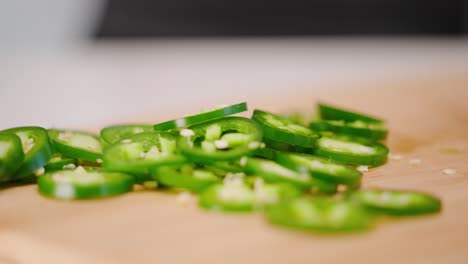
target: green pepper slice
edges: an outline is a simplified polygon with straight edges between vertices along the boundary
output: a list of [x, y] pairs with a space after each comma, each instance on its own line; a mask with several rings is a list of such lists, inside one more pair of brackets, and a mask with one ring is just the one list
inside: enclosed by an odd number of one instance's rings
[[265, 182], [263, 178], [258, 176], [245, 176], [245, 183], [249, 185], [256, 193], [257, 204], [261, 207], [267, 206], [278, 203], [278, 202], [298, 197], [304, 194], [304, 189], [292, 184], [285, 182]]
[[134, 183], [133, 177], [127, 174], [116, 172], [107, 172], [97, 169], [91, 169], [79, 167], [74, 170], [63, 170], [46, 173], [38, 178], [38, 187], [41, 194], [48, 197], [60, 199], [87, 199], [107, 197], [125, 193], [131, 191]]
[[386, 162], [389, 150], [385, 145], [375, 142], [359, 138], [344, 136], [327, 136], [319, 139], [314, 154], [326, 158], [346, 164], [355, 165], [378, 166], [383, 164]]
[[153, 127], [151, 125], [135, 124], [128, 124], [126, 125], [117, 125], [106, 127], [105, 128], [101, 130], [100, 135], [103, 141], [109, 145], [117, 142], [123, 139], [139, 133], [153, 131]]
[[305, 153], [309, 154], [314, 152], [314, 148], [310, 147], [305, 147], [278, 142], [268, 139], [264, 139], [264, 142], [267, 148], [272, 149], [278, 151], [292, 152], [299, 153]]
[[227, 162], [216, 162], [204, 165], [204, 168], [212, 172], [216, 175], [221, 177], [226, 175], [228, 173], [239, 173], [244, 171], [243, 167], [239, 165], [239, 161], [229, 162], [225, 161]]
[[165, 186], [175, 188], [182, 188], [187, 189], [193, 192], [197, 193], [201, 191], [210, 185], [214, 184], [222, 180], [212, 172], [208, 170], [201, 168], [197, 168], [192, 164], [184, 164], [179, 166], [161, 166], [157, 167], [152, 170], [152, 175], [155, 180]]
[[292, 122], [296, 124], [298, 124], [307, 127], [310, 123], [320, 117], [316, 116], [318, 115], [313, 115], [309, 113], [297, 112], [292, 112], [281, 115], [287, 118]]
[[134, 174], [148, 174], [151, 168], [162, 165], [181, 164], [186, 162], [186, 159], [180, 155], [176, 154], [176, 135], [168, 132], [142, 132], [121, 140], [105, 149], [103, 156], [103, 167], [112, 171], [119, 171]]
[[196, 163], [207, 164], [223, 161], [230, 161], [237, 160], [244, 156], [249, 156], [254, 154], [255, 150], [261, 147], [262, 132], [260, 127], [253, 121], [247, 118], [239, 117], [227, 117], [218, 119], [195, 125], [180, 131], [181, 137], [177, 140], [177, 145], [182, 153], [189, 159]]
[[335, 133], [366, 138], [372, 140], [383, 140], [387, 138], [388, 130], [384, 127], [383, 123], [371, 123], [360, 120], [353, 121], [349, 122], [345, 122], [344, 120], [321, 120], [319, 121], [315, 121], [310, 124], [310, 128], [316, 131], [330, 131]]
[[49, 160], [47, 164], [44, 167], [45, 171], [47, 172], [57, 170], [69, 169], [73, 169], [75, 168], [77, 164], [77, 160], [73, 158], [63, 156], [63, 155], [59, 153], [55, 153]]
[[100, 139], [96, 136], [90, 133], [85, 132], [73, 131], [51, 129], [49, 131], [49, 135], [52, 141], [55, 150], [64, 155], [77, 159], [94, 162], [102, 163], [102, 155], [103, 147]]
[[261, 179], [256, 179], [254, 186], [250, 186], [241, 180], [237, 181], [233, 180], [229, 182], [225, 180], [224, 184], [216, 184], [209, 187], [200, 194], [199, 201], [199, 206], [203, 208], [218, 211], [248, 212], [266, 208], [280, 202], [298, 197], [302, 194], [302, 190], [298, 189], [292, 185], [281, 183], [264, 184]]
[[311, 155], [286, 153], [282, 152], [277, 152], [276, 161], [280, 164], [291, 169], [299, 171], [307, 171], [312, 177], [337, 184], [343, 184], [353, 186], [357, 185], [361, 182], [362, 173], [355, 169], [338, 163]]
[[302, 189], [290, 184], [282, 182], [272, 183], [264, 183], [262, 178], [256, 178], [253, 182], [253, 189], [255, 197], [255, 206], [257, 210], [262, 210], [281, 202], [282, 202], [300, 197], [304, 192]]
[[165, 131], [177, 128], [189, 126], [208, 121], [239, 113], [247, 110], [247, 104], [244, 102], [228, 106], [222, 106], [209, 111], [204, 112], [196, 114], [173, 120], [168, 121], [154, 125], [154, 130], [159, 131]]
[[199, 206], [203, 208], [212, 210], [221, 211], [233, 211], [246, 212], [255, 210], [255, 196], [253, 191], [247, 184], [241, 183], [243, 184], [228, 184], [230, 185], [216, 184], [211, 186], [199, 194]]
[[360, 120], [369, 123], [384, 123], [384, 120], [364, 114], [344, 109], [336, 107], [321, 103], [319, 103], [318, 108], [320, 115], [321, 119], [326, 120], [343, 120], [347, 122], [351, 122]]
[[440, 199], [428, 194], [418, 192], [395, 190], [362, 190], [351, 193], [350, 200], [357, 202], [368, 209], [373, 212], [391, 215], [410, 215], [429, 214], [438, 212], [441, 210], [442, 206]]
[[10, 180], [14, 179], [14, 175], [17, 170], [22, 164], [24, 159], [24, 155], [20, 138], [14, 134], [0, 133], [0, 182], [6, 182]]
[[314, 192], [325, 193], [332, 193], [336, 192], [337, 188], [336, 184], [330, 183], [317, 178], [312, 178], [307, 172], [303, 173], [295, 170], [292, 170], [281, 165], [274, 161], [255, 158], [247, 158], [245, 165], [245, 170], [248, 174], [256, 175], [262, 178], [267, 182], [283, 182], [291, 184], [300, 188], [306, 189], [310, 189]]
[[372, 219], [365, 209], [351, 202], [335, 200], [330, 198], [312, 198], [302, 197], [272, 206], [266, 210], [266, 214], [267, 218], [272, 224], [286, 227], [306, 230], [310, 231], [329, 232], [362, 231], [371, 227]]
[[42, 167], [46, 164], [53, 154], [52, 146], [48, 135], [47, 130], [41, 127], [18, 127], [5, 130], [3, 132], [15, 134], [20, 138], [24, 155], [24, 159], [23, 163], [20, 167], [15, 174], [14, 179], [16, 180], [31, 176], [34, 171]]
[[265, 139], [273, 140], [274, 141], [298, 146], [305, 147], [314, 147], [317, 140], [320, 136], [308, 128], [307, 127], [296, 124], [288, 119], [274, 114], [259, 110], [254, 110], [252, 118], [254, 120], [262, 127]]

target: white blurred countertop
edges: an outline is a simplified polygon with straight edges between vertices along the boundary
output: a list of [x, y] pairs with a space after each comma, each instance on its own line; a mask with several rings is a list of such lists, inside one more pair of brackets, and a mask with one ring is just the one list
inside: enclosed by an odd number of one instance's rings
[[468, 75], [468, 39], [381, 39], [312, 38], [308, 39], [220, 39], [137, 41], [97, 43], [66, 51], [48, 52], [17, 51], [11, 52], [0, 50], [0, 129], [22, 125], [39, 125], [47, 127], [94, 128], [117, 122], [147, 121], [150, 116], [157, 122], [161, 118], [168, 118], [220, 104], [271, 98], [286, 98], [292, 94], [300, 94], [303, 90], [345, 89], [356, 86], [359, 82], [401, 79], [429, 79], [434, 75]]

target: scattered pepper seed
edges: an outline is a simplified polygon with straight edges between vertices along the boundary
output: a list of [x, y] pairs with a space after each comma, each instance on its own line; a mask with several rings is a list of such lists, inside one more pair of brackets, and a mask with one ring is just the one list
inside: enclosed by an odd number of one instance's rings
[[185, 207], [185, 206], [189, 205], [190, 202], [192, 198], [192, 195], [188, 192], [181, 192], [177, 197], [177, 203]]
[[456, 173], [456, 170], [448, 168], [442, 170], [443, 173], [448, 175], [452, 175]]
[[358, 171], [363, 172], [367, 172], [369, 170], [368, 167], [369, 166], [358, 166], [357, 169]]
[[415, 159], [410, 159], [408, 163], [413, 166], [415, 166], [421, 164], [422, 160], [421, 162], [421, 159], [413, 158]]
[[84, 168], [81, 166], [80, 166], [76, 167], [77, 168], [73, 171], [77, 172], [80, 172], [85, 173], [86, 172]]
[[388, 158], [391, 160], [395, 160], [397, 161], [402, 159], [403, 158], [402, 155], [396, 154], [394, 154], [390, 153], [389, 155], [388, 153]]
[[180, 131], [180, 135], [186, 137], [190, 137], [195, 135], [194, 131], [190, 129], [183, 129]]
[[218, 140], [214, 141], [214, 144], [217, 149], [224, 149], [228, 148], [228, 142], [224, 140]]
[[243, 156], [240, 160], [240, 165], [244, 167], [246, 165], [247, 161], [248, 158], [245, 156]]
[[260, 142], [257, 141], [253, 141], [249, 143], [248, 146], [249, 149], [256, 149], [260, 147]]
[[40, 176], [44, 174], [45, 170], [44, 167], [42, 167], [38, 168], [38, 169], [34, 171], [34, 175], [36, 176]]
[[62, 167], [64, 169], [75, 169], [76, 168], [75, 164], [71, 163], [69, 164], [67, 164]]

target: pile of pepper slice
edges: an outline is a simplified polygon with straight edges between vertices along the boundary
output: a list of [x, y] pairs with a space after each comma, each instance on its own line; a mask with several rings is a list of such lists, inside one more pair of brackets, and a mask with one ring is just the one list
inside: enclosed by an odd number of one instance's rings
[[417, 215], [435, 213], [441, 211], [441, 201], [432, 195], [404, 190], [360, 189], [362, 174], [355, 166], [377, 167], [385, 164], [389, 150], [381, 141], [387, 137], [388, 131], [383, 120], [363, 114], [319, 103], [317, 116], [309, 122], [301, 118], [291, 118], [256, 109], [251, 118], [230, 116], [247, 110], [247, 103], [239, 103], [152, 125], [144, 124], [117, 125], [103, 128], [99, 137], [88, 132], [27, 127], [12, 128], [0, 132], [0, 184], [6, 186], [37, 182], [39, 192], [46, 197], [71, 200], [103, 198], [130, 192], [136, 183], [164, 189], [171, 188], [199, 195], [198, 203], [200, 207], [209, 210], [232, 212], [262, 212], [271, 223], [280, 226], [320, 232], [342, 232], [367, 230], [374, 225], [376, 217], [385, 216]]

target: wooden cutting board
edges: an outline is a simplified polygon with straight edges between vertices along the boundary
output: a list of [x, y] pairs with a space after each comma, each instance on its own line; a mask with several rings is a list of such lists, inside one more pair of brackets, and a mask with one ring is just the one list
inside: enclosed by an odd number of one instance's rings
[[[385, 166], [373, 169], [364, 175], [364, 186], [413, 189], [434, 193], [443, 200], [443, 212], [433, 216], [402, 219], [382, 219], [372, 231], [362, 234], [325, 236], [271, 227], [260, 214], [219, 214], [198, 210], [195, 199], [186, 207], [178, 203], [176, 194], [166, 192], [140, 191], [114, 198], [94, 201], [74, 202], [55, 201], [41, 197], [33, 185], [8, 189], [0, 191], [0, 263], [201, 263], [468, 263], [468, 76], [442, 76], [438, 74], [427, 80], [389, 80], [380, 82], [352, 84], [356, 89], [341, 89], [351, 84], [338, 85], [317, 91], [308, 87], [285, 90], [282, 96], [249, 99], [250, 106], [278, 112], [289, 109], [311, 110], [318, 99], [370, 113], [386, 118], [390, 127], [389, 145], [392, 153], [400, 154], [404, 157], [401, 161], [390, 160]], [[421, 159], [421, 165], [413, 166], [408, 163], [411, 158]], [[452, 175], [441, 173], [444, 168], [456, 169], [456, 173]], [[148, 116], [148, 123], [156, 119]]]

